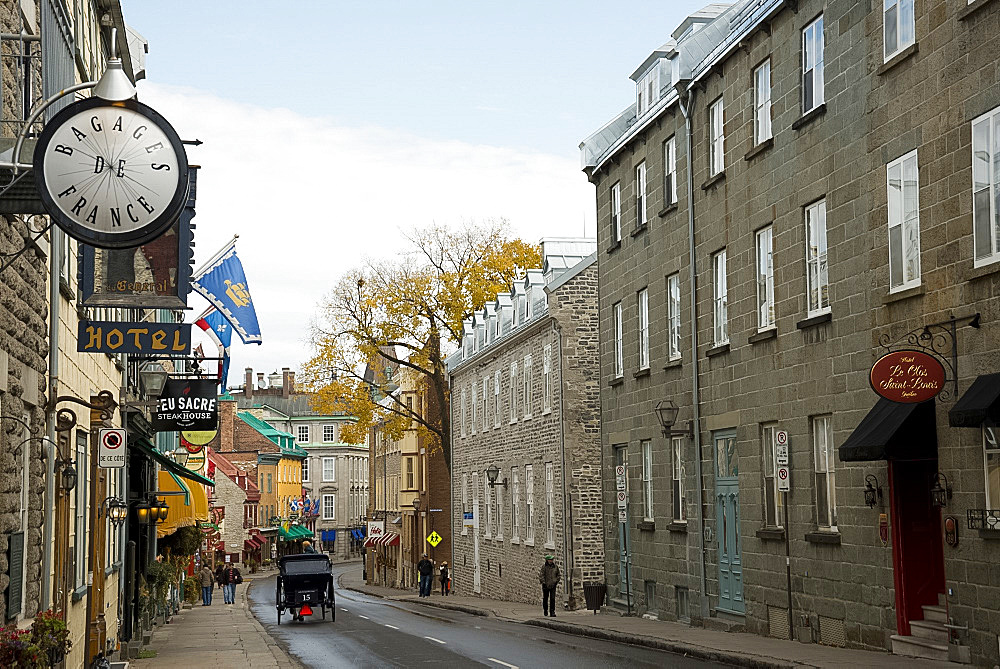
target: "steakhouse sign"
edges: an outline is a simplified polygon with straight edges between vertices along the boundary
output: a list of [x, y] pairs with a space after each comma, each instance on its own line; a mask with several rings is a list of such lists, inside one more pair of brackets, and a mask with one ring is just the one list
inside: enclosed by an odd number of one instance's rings
[[888, 353], [875, 362], [870, 371], [870, 384], [877, 394], [891, 401], [902, 403], [919, 403], [933, 398], [942, 390], [945, 379], [945, 372], [941, 363], [931, 355], [916, 350], [899, 350]]
[[216, 430], [218, 423], [216, 381], [204, 380], [168, 379], [163, 391], [157, 401], [155, 410], [152, 417], [152, 426], [154, 431]]

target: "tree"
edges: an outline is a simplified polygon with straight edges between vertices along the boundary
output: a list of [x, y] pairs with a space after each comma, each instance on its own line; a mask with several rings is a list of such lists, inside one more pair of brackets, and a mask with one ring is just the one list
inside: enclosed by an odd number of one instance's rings
[[[510, 236], [506, 221], [494, 220], [479, 224], [466, 224], [457, 230], [434, 224], [407, 237], [411, 248], [398, 260], [370, 260], [344, 274], [327, 298], [312, 328], [313, 355], [303, 370], [307, 387], [314, 392], [313, 408], [323, 413], [347, 413], [358, 421], [342, 430], [342, 439], [354, 443], [362, 443], [371, 428], [379, 424], [390, 439], [398, 439], [412, 423], [428, 441], [431, 449], [441, 448], [450, 467], [449, 389], [444, 357], [462, 343], [464, 321], [500, 293], [509, 290], [513, 281], [527, 269], [540, 266], [540, 249]], [[424, 396], [428, 412], [407, 405], [396, 391], [404, 380]]]

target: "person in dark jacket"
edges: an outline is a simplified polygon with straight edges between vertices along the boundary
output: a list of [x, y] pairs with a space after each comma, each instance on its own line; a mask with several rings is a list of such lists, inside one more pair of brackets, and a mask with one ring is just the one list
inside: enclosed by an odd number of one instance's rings
[[222, 573], [224, 599], [225, 603], [230, 605], [235, 603], [235, 594], [236, 586], [242, 583], [243, 579], [240, 570], [232, 564], [228, 564], [224, 569]]
[[223, 584], [222, 579], [223, 566], [221, 563], [216, 565], [214, 574], [215, 576], [215, 582], [218, 587], [221, 588]]
[[445, 596], [449, 594], [449, 570], [447, 561], [444, 561], [439, 570], [439, 577], [441, 585], [441, 594]]
[[433, 564], [428, 558], [425, 552], [417, 565], [417, 570], [419, 574], [419, 597], [429, 597], [431, 592], [431, 583], [433, 571]]
[[553, 555], [545, 555], [545, 562], [539, 572], [539, 581], [542, 588], [543, 600], [543, 615], [555, 617], [555, 596], [556, 588], [562, 578], [559, 569], [555, 564]]

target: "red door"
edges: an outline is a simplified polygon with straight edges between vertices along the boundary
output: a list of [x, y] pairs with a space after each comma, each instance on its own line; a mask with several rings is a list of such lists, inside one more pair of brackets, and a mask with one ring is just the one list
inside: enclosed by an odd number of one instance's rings
[[937, 460], [890, 460], [888, 464], [891, 506], [894, 575], [896, 599], [897, 629], [900, 635], [910, 635], [910, 620], [923, 620], [922, 605], [938, 605], [938, 594], [945, 592], [945, 583], [940, 510], [932, 505], [930, 491], [937, 468]]

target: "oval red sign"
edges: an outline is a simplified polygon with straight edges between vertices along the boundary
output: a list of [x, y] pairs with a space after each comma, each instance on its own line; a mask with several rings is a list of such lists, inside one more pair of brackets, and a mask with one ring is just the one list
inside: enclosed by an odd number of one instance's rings
[[945, 378], [944, 366], [931, 355], [916, 350], [900, 350], [888, 353], [875, 362], [870, 371], [870, 384], [877, 394], [894, 402], [907, 403], [919, 403], [933, 398], [943, 389]]

